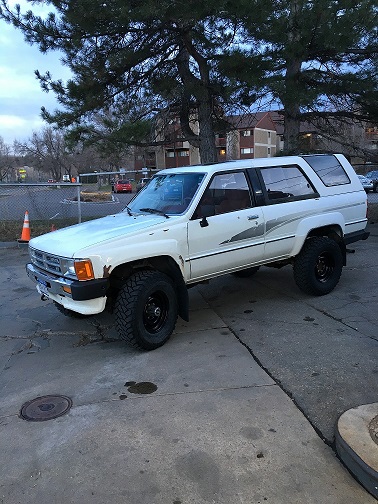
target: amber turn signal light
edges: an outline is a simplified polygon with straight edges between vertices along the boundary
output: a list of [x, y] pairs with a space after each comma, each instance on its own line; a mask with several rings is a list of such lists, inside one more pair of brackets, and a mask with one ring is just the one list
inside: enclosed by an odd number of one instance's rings
[[78, 280], [83, 281], [94, 279], [94, 274], [92, 264], [90, 260], [84, 260], [82, 261], [75, 261], [75, 270]]

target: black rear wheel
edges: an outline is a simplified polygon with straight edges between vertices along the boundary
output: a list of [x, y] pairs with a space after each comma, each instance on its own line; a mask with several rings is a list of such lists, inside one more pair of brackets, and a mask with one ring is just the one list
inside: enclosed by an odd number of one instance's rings
[[134, 347], [145, 350], [153, 350], [163, 345], [170, 337], [177, 321], [178, 311], [176, 292], [172, 280], [166, 275], [158, 271], [148, 270], [142, 270], [135, 273], [129, 277], [119, 292], [115, 306], [115, 316], [116, 326], [119, 336]]
[[341, 275], [343, 264], [343, 259], [341, 250], [338, 244], [332, 239], [325, 237], [312, 237], [306, 241], [301, 251], [295, 259], [293, 271], [296, 284], [305, 293], [318, 296], [327, 294], [333, 290], [337, 284]]

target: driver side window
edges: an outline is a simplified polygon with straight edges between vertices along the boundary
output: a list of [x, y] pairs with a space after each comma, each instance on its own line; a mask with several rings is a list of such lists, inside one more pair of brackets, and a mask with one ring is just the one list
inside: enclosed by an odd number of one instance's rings
[[205, 216], [218, 215], [244, 209], [251, 207], [251, 197], [247, 181], [244, 172], [239, 172], [226, 173], [215, 175], [209, 185], [206, 189], [201, 199], [193, 217], [198, 218]]

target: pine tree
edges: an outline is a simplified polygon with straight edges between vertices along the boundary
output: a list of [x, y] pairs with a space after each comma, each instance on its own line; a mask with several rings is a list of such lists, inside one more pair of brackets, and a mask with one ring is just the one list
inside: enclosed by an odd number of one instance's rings
[[[134, 143], [151, 128], [151, 121], [156, 111], [168, 108], [180, 117], [182, 129], [186, 139], [199, 149], [202, 162], [216, 161], [214, 129], [221, 104], [227, 101], [229, 90], [223, 86], [217, 67], [218, 59], [226, 46], [233, 44], [235, 22], [217, 13], [225, 9], [226, 2], [211, 0], [202, 4], [192, 0], [184, 2], [174, 1], [93, 0], [39, 1], [51, 5], [55, 10], [45, 20], [29, 11], [25, 14], [9, 11], [5, 0], [1, 0], [3, 7], [0, 15], [22, 31], [29, 43], [38, 44], [41, 51], [58, 50], [64, 54], [63, 63], [71, 69], [73, 77], [66, 85], [48, 73], [44, 75], [36, 72], [44, 90], [54, 90], [63, 109], [53, 113], [43, 110], [43, 117], [49, 122], [71, 130], [71, 136], [79, 138], [93, 133], [94, 118], [103, 117], [105, 127], [114, 126], [112, 140]], [[191, 127], [193, 114], [198, 118], [199, 132]]]
[[[223, 62], [225, 74], [232, 75], [233, 66], [234, 85], [249, 87], [251, 80], [256, 86], [255, 65], [262, 70], [258, 78], [260, 88], [264, 88], [270, 93], [271, 97], [283, 110], [285, 126], [285, 150], [289, 153], [299, 152], [300, 121], [330, 118], [378, 121], [377, 107], [378, 97], [378, 8], [375, 0], [362, 0], [358, 2], [351, 0], [291, 0], [267, 2], [259, 19], [254, 12], [261, 7], [261, 1], [249, 2], [251, 15], [246, 10], [242, 19], [247, 43], [244, 49], [238, 52], [238, 61], [235, 67], [235, 54], [231, 51]], [[256, 43], [261, 53], [256, 57]]]
[[[252, 107], [260, 98], [268, 109], [270, 101], [283, 109], [285, 120], [285, 150], [290, 153], [299, 151], [299, 129], [301, 121], [332, 117], [378, 121], [377, 9], [376, 0], [294, 0], [240, 0], [236, 3], [229, 0], [210, 0], [206, 2], [169, 0], [140, 2], [135, 0], [40, 0], [36, 3], [51, 5], [54, 12], [44, 19], [29, 12], [23, 14], [9, 10], [6, 0], [1, 0], [0, 17], [22, 30], [28, 43], [38, 44], [41, 51], [58, 50], [63, 53], [63, 62], [71, 69], [73, 77], [65, 84], [49, 74], [42, 75], [37, 71], [43, 89], [55, 92], [63, 109], [53, 113], [43, 110], [43, 116], [49, 122], [70, 130], [72, 138], [78, 140], [88, 137], [97, 141], [117, 145], [138, 144], [154, 129], [153, 120], [158, 112], [164, 110], [179, 116], [184, 138], [199, 149], [202, 162], [216, 161], [215, 130], [228, 127], [223, 116], [228, 111], [239, 113]], [[199, 121], [199, 131], [192, 127], [194, 117]]]

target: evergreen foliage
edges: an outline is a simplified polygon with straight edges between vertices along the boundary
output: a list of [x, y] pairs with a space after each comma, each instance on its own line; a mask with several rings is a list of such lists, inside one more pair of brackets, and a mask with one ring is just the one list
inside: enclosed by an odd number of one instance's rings
[[[263, 68], [263, 77], [259, 84], [267, 87], [275, 100], [282, 105], [285, 119], [285, 147], [288, 154], [298, 151], [298, 143], [300, 122], [304, 120], [316, 122], [320, 118], [351, 119], [378, 122], [376, 103], [378, 99], [378, 7], [375, 0], [364, 0], [357, 2], [350, 0], [288, 0], [272, 2], [264, 12], [263, 19], [256, 17], [253, 7], [243, 20], [243, 26], [251, 47], [247, 45], [237, 63], [231, 50], [223, 63], [226, 73], [233, 72], [233, 78], [238, 86], [248, 88], [251, 77], [256, 84], [251, 68], [256, 64]], [[253, 42], [259, 43], [260, 53], [257, 57]], [[256, 10], [261, 2], [254, 0]]]
[[[216, 160], [215, 131], [228, 127], [225, 117], [227, 111], [240, 112], [255, 106], [263, 97], [267, 106], [269, 98], [285, 111], [285, 148], [289, 153], [298, 150], [299, 121], [317, 116], [335, 116], [378, 121], [377, 34], [377, 8], [375, 0], [276, 0], [269, 2], [258, 0], [210, 0], [206, 2], [167, 0], [157, 1], [115, 0], [34, 0], [32, 4], [48, 4], [53, 9], [45, 19], [31, 12], [21, 13], [18, 6], [14, 12], [8, 8], [6, 0], [1, 0], [0, 17], [22, 30], [27, 42], [38, 45], [41, 51], [59, 50], [63, 55], [62, 62], [71, 69], [73, 77], [66, 84], [51, 75], [36, 73], [44, 90], [56, 93], [61, 110], [41, 112], [46, 120], [70, 131], [71, 139], [76, 141], [91, 140], [107, 148], [112, 145], [142, 144], [149, 135], [148, 143], [153, 143], [154, 119], [159, 110], [179, 115], [184, 136], [193, 145], [199, 147], [202, 161], [207, 162]], [[198, 119], [199, 131], [193, 128], [193, 116]]]

